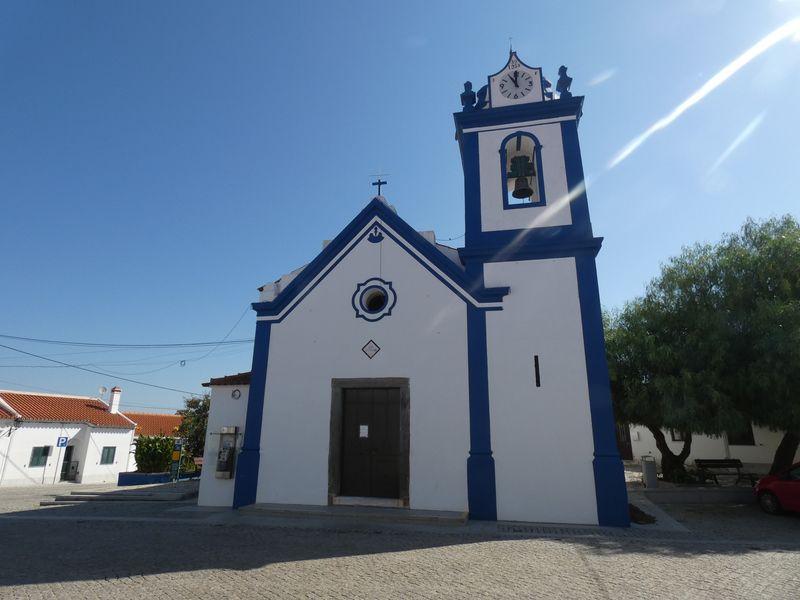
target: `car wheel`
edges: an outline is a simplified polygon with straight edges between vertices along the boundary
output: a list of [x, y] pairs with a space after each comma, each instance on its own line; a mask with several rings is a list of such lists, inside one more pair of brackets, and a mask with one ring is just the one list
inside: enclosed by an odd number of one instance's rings
[[759, 504], [764, 511], [770, 514], [777, 514], [781, 512], [781, 507], [777, 497], [772, 493], [768, 491], [764, 491], [758, 496]]

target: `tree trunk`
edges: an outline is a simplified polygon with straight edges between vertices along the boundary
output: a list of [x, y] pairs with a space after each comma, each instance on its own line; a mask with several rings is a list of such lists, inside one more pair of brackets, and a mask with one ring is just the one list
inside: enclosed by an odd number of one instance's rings
[[800, 435], [793, 432], [786, 432], [783, 437], [775, 453], [772, 465], [769, 472], [770, 474], [774, 474], [792, 465], [795, 455], [800, 444]]
[[661, 465], [663, 477], [665, 481], [678, 482], [686, 481], [688, 478], [685, 468], [684, 463], [691, 451], [692, 433], [683, 433], [684, 440], [682, 450], [677, 455], [672, 452], [667, 443], [664, 433], [660, 428], [649, 426], [647, 427], [653, 435], [658, 449], [661, 454]]

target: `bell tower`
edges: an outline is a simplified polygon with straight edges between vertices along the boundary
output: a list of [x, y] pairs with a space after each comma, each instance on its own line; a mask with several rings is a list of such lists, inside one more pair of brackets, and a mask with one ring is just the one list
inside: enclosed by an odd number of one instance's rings
[[[467, 81], [461, 97], [462, 111], [453, 114], [464, 173], [465, 205], [465, 245], [458, 252], [468, 274], [478, 285], [510, 287], [502, 311], [486, 313], [484, 321], [476, 321], [472, 335], [485, 335], [488, 361], [487, 403], [488, 427], [480, 449], [469, 458], [476, 465], [469, 475], [482, 483], [469, 491], [476, 496], [493, 482], [498, 519], [518, 520], [531, 505], [541, 506], [540, 513], [547, 515], [551, 502], [560, 503], [562, 512], [552, 514], [555, 520], [625, 526], [629, 524], [623, 466], [617, 450], [606, 360], [595, 259], [603, 241], [592, 232], [577, 130], [585, 98], [570, 93], [572, 79], [561, 65], [555, 91], [540, 67], [529, 66], [511, 50], [507, 63], [476, 92]], [[536, 482], [553, 481], [562, 481], [564, 493], [549, 499]], [[562, 477], [564, 469], [587, 483], [577, 484]]]
[[515, 52], [511, 52], [507, 63], [500, 71], [488, 77], [488, 83], [475, 94], [469, 81], [461, 98], [463, 109], [454, 115], [465, 178], [465, 212], [466, 246], [476, 249], [502, 246], [509, 241], [528, 243], [585, 240], [593, 238], [585, 193], [577, 129], [582, 113], [583, 97], [573, 97], [569, 90], [571, 79], [562, 65], [559, 71], [558, 89], [554, 94], [540, 67], [531, 67], [520, 60]]

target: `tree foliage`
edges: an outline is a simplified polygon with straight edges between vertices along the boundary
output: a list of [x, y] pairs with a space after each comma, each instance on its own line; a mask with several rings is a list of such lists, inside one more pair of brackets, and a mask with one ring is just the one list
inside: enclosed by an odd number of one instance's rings
[[[787, 432], [789, 444], [782, 454], [795, 454], [800, 425], [800, 225], [789, 216], [760, 223], [748, 220], [738, 233], [727, 236], [717, 245], [694, 245], [662, 266], [661, 274], [648, 285], [645, 295], [627, 304], [621, 312], [606, 316], [607, 349], [617, 418], [649, 427], [662, 453], [662, 467], [667, 477], [679, 476], [690, 448], [692, 433], [718, 435], [726, 431], [741, 431], [752, 423]], [[672, 454], [660, 429], [670, 428], [684, 433], [684, 449], [677, 455]], [[776, 454], [775, 464], [786, 461]]]
[[185, 408], [177, 412], [183, 417], [183, 419], [178, 431], [180, 436], [184, 439], [184, 451], [189, 453], [192, 457], [203, 457], [210, 402], [210, 398], [207, 393], [202, 396], [189, 397], [185, 399]]
[[143, 473], [159, 473], [169, 471], [171, 463], [174, 444], [173, 438], [159, 435], [153, 436], [139, 436], [136, 440], [136, 444], [135, 457], [137, 465], [137, 471]]

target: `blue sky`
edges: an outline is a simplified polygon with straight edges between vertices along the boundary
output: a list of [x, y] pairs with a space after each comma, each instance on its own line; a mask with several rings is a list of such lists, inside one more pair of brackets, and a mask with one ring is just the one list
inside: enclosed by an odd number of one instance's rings
[[[800, 13], [800, 1], [614, 2], [426, 2], [273, 3], [257, 2], [3, 2], [0, 11], [0, 335], [137, 345], [252, 338], [257, 287], [310, 260], [371, 198], [373, 173], [389, 173], [385, 194], [412, 227], [435, 230], [441, 239], [463, 235], [463, 184], [452, 118], [464, 80], [480, 83], [505, 64], [510, 38], [523, 61], [542, 67], [553, 82], [560, 64], [568, 65], [574, 94], [586, 96], [580, 134], [594, 231], [606, 240], [597, 261], [603, 305], [617, 308], [641, 292], [663, 262], [689, 243], [717, 240], [747, 219], [800, 213], [797, 190], [800, 78], [800, 34], [789, 35], [749, 60], [612, 167], [627, 145], [674, 111], [732, 61]], [[109, 374], [86, 373], [0, 348], [0, 388], [96, 395], [100, 386], [121, 385], [124, 408], [146, 410], [179, 408], [185, 394], [124, 382], [121, 377], [194, 392], [211, 377], [250, 369], [249, 346], [124, 350], [50, 345], [0, 338], [1, 344]]]

